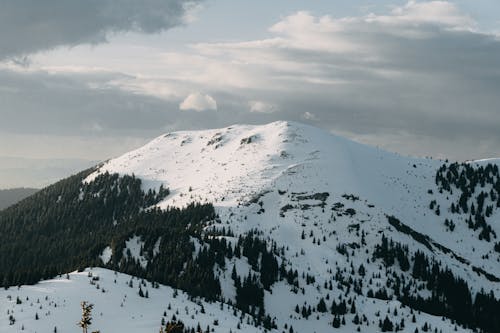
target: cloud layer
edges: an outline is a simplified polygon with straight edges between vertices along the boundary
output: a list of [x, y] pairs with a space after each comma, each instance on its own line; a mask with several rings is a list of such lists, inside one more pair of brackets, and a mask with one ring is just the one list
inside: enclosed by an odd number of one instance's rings
[[[266, 39], [242, 42], [197, 44], [192, 47], [205, 60], [192, 63], [201, 78], [214, 76], [203, 69], [203, 64], [211, 64], [210, 69], [217, 68], [219, 77], [232, 77], [238, 84], [219, 82], [217, 89], [232, 92], [233, 97], [250, 100], [263, 99], [279, 107], [272, 117], [307, 121], [367, 142], [397, 150], [409, 154], [422, 154], [463, 159], [500, 154], [500, 140], [495, 129], [500, 128], [500, 98], [496, 91], [500, 91], [500, 38], [495, 34], [476, 30], [474, 21], [449, 2], [441, 1], [419, 2], [412, 1], [383, 15], [370, 14], [360, 17], [334, 18], [330, 16], [315, 16], [307, 12], [299, 12], [284, 18], [269, 29], [272, 36]], [[435, 142], [423, 151], [417, 141]], [[224, 67], [218, 59], [224, 59], [229, 65]]]
[[[263, 123], [283, 119], [307, 122], [372, 145], [403, 153], [465, 159], [500, 156], [500, 109], [500, 38], [493, 33], [478, 30], [473, 20], [448, 1], [410, 2], [385, 13], [351, 17], [317, 16], [303, 10], [284, 17], [269, 27], [267, 38], [243, 41], [195, 43], [185, 48], [162, 50], [144, 48], [143, 67], [123, 61], [122, 67], [113, 66], [113, 71], [88, 69], [73, 59], [50, 68], [32, 66], [27, 69], [17, 66], [0, 68], [0, 134], [35, 136], [51, 136], [52, 143], [61, 137], [79, 147], [79, 158], [102, 159], [108, 153], [129, 150], [135, 145], [166, 131], [226, 126], [235, 123]], [[150, 31], [167, 28], [167, 24], [155, 24], [148, 28], [141, 25], [118, 28], [109, 18], [97, 31], [141, 30]], [[179, 5], [171, 22], [181, 22], [184, 14], [184, 2], [174, 2]], [[102, 61], [95, 65], [105, 69], [114, 60], [101, 57]], [[115, 146], [111, 149], [96, 144], [98, 137]], [[92, 33], [82, 40], [88, 42], [101, 33]], [[44, 43], [47, 49], [63, 42]], [[10, 153], [5, 146], [0, 148], [0, 155]], [[127, 54], [128, 49], [115, 49], [116, 53]], [[213, 110], [218, 112], [189, 112], [184, 110], [198, 111]], [[26, 48], [16, 54], [32, 52]], [[139, 11], [140, 18], [150, 15]]]
[[89, 43], [93, 44], [105, 42], [109, 34], [129, 32], [155, 33], [181, 24], [190, 17], [185, 14], [199, 1], [195, 0], [100, 0], [18, 0], [14, 1], [6, 0], [0, 0], [0, 60], [10, 57], [21, 57], [38, 51], [51, 49], [60, 46], [72, 46]]

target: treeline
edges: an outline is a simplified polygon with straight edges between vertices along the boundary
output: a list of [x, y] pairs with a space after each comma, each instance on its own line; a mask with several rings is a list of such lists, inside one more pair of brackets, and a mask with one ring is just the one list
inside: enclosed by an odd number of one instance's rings
[[[168, 190], [162, 187], [157, 191], [142, 192], [141, 181], [133, 176], [123, 176], [103, 174], [88, 184], [82, 182], [93, 170], [87, 170], [47, 188], [0, 213], [0, 284], [4, 287], [25, 284], [32, 284], [59, 274], [86, 267], [103, 265], [99, 257], [104, 248], [111, 245], [114, 254], [108, 267], [178, 287], [198, 295], [215, 298], [220, 288], [209, 266], [202, 264], [200, 255], [193, 259], [194, 246], [190, 237], [200, 237], [204, 222], [215, 217], [213, 206], [193, 204], [183, 209], [172, 208], [165, 210], [150, 208], [168, 195]], [[160, 251], [147, 271], [122, 257], [125, 241], [135, 235], [141, 235], [146, 244], [154, 238], [154, 242], [161, 236]]]
[[[35, 283], [70, 271], [83, 269], [90, 266], [102, 266], [186, 291], [193, 297], [202, 297], [210, 301], [221, 299], [221, 288], [219, 278], [215, 273], [217, 267], [225, 270], [228, 260], [245, 257], [252, 268], [249, 276], [240, 276], [235, 272], [234, 279], [237, 291], [236, 306], [256, 319], [256, 324], [270, 328], [276, 326], [264, 310], [264, 290], [269, 290], [278, 279], [285, 279], [298, 286], [297, 272], [285, 271], [283, 260], [279, 267], [277, 258], [284, 249], [261, 239], [256, 231], [240, 236], [235, 242], [227, 241], [234, 236], [231, 231], [215, 231], [205, 228], [217, 218], [212, 204], [192, 204], [182, 209], [172, 208], [161, 210], [153, 207], [170, 193], [168, 189], [161, 187], [156, 191], [151, 190], [144, 192], [141, 188], [141, 181], [135, 177], [104, 173], [88, 184], [83, 181], [94, 170], [87, 170], [40, 191], [33, 196], [0, 213], [0, 286], [5, 287]], [[139, 256], [133, 256], [126, 243], [134, 237], [140, 241]], [[109, 261], [103, 262], [101, 258], [104, 249], [109, 246], [112, 253]]]
[[[417, 251], [413, 256], [409, 253], [408, 248], [388, 239], [383, 234], [381, 243], [376, 246], [373, 257], [382, 259], [386, 266], [390, 267], [398, 264], [403, 271], [410, 271], [413, 279], [405, 279], [403, 275], [395, 273], [388, 279], [388, 286], [392, 287], [398, 300], [411, 307], [434, 315], [445, 316], [468, 328], [480, 328], [487, 332], [500, 332], [500, 319], [498, 315], [500, 311], [500, 300], [496, 299], [493, 292], [487, 293], [482, 290], [473, 295], [468, 284], [464, 279], [455, 276], [450, 269], [434, 259], [430, 259], [424, 253]], [[376, 293], [371, 292], [369, 296], [383, 299], [387, 299], [387, 294], [382, 292]], [[425, 298], [420, 296], [418, 291], [423, 288], [430, 290], [430, 297]]]
[[[495, 232], [486, 220], [492, 215], [494, 210], [500, 207], [500, 177], [498, 165], [489, 163], [485, 166], [476, 166], [466, 163], [443, 164], [438, 170], [435, 177], [435, 181], [440, 192], [444, 191], [453, 194], [453, 190], [459, 192], [458, 200], [450, 204], [449, 211], [454, 214], [465, 214], [469, 215], [466, 221], [469, 228], [475, 230], [480, 230], [478, 238], [489, 241], [497, 236]], [[434, 210], [438, 216], [441, 210], [434, 199], [430, 204], [430, 209]], [[456, 225], [451, 221], [445, 220], [446, 225], [452, 232]]]

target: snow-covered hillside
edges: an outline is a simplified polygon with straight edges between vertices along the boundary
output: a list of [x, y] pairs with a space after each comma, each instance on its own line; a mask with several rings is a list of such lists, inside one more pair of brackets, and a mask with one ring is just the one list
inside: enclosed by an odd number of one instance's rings
[[[293, 122], [280, 121], [261, 126], [236, 125], [221, 129], [170, 133], [157, 138], [141, 148], [109, 161], [86, 180], [90, 181], [101, 172], [133, 174], [141, 179], [146, 188], [157, 187], [162, 184], [172, 192], [159, 206], [164, 208], [170, 206], [183, 206], [191, 202], [206, 202], [213, 203], [224, 221], [230, 223], [231, 228], [239, 234], [255, 228], [273, 236], [279, 243], [292, 246], [305, 218], [313, 220], [317, 223], [307, 223], [307, 228], [320, 230], [319, 225], [328, 222], [332, 212], [316, 206], [317, 200], [300, 200], [300, 194], [329, 193], [325, 203], [330, 206], [344, 200], [343, 195], [354, 195], [360, 198], [360, 202], [355, 203], [357, 212], [373, 225], [373, 230], [383, 230], [386, 226], [385, 214], [395, 216], [416, 231], [425, 234], [438, 243], [444, 245], [458, 255], [496, 276], [500, 277], [499, 255], [494, 253], [492, 244], [478, 241], [476, 235], [470, 231], [464, 223], [458, 223], [455, 231], [450, 234], [443, 222], [447, 217], [446, 210], [438, 217], [428, 208], [430, 201], [436, 198], [428, 192], [439, 193], [435, 181], [436, 170], [445, 162], [439, 160], [411, 158], [356, 143], [311, 126]], [[294, 209], [284, 215], [280, 208], [290, 205], [296, 207], [306, 204], [312, 205], [306, 211]], [[437, 198], [438, 204], [445, 206], [451, 199], [445, 196]], [[500, 235], [500, 223], [493, 223], [495, 233]], [[497, 163], [497, 160], [482, 160], [476, 164]], [[465, 273], [467, 279], [477, 279]], [[262, 208], [257, 206], [258, 201], [263, 203]], [[298, 242], [296, 250], [303, 245]], [[484, 284], [478, 281], [478, 287]]]
[[[199, 324], [204, 333], [209, 326], [211, 332], [235, 332], [248, 333], [261, 331], [246, 322], [251, 318], [229, 305], [217, 302], [209, 303], [200, 300], [192, 301], [187, 294], [162, 285], [154, 286], [150, 283], [134, 277], [104, 269], [88, 269], [82, 273], [75, 272], [50, 280], [41, 282], [36, 285], [0, 290], [0, 312], [7, 318], [0, 320], [0, 333], [29, 332], [57, 332], [61, 333], [78, 331], [77, 323], [81, 317], [80, 303], [85, 300], [94, 305], [91, 329], [103, 332], [157, 333], [163, 321], [180, 320], [196, 328]], [[371, 302], [365, 306], [367, 314], [372, 314], [379, 310], [383, 315], [387, 310], [399, 312], [399, 316], [408, 320], [407, 332], [413, 332], [421, 324], [411, 324], [410, 309], [401, 307], [398, 302]], [[442, 321], [440, 317], [416, 313], [419, 323], [425, 321], [433, 327], [444, 328], [444, 332], [451, 331], [454, 326], [448, 321]], [[308, 332], [322, 332], [332, 330], [325, 315], [318, 319], [314, 318], [308, 328]], [[355, 331], [355, 326], [350, 324], [337, 332], [342, 333]], [[147, 294], [148, 298], [139, 296], [139, 288]], [[295, 324], [294, 319], [284, 320], [289, 324]], [[366, 332], [372, 332], [377, 328], [367, 328]], [[269, 330], [269, 332], [280, 332], [281, 330]], [[467, 332], [459, 328], [458, 332]], [[282, 302], [288, 302], [285, 297]]]
[[[140, 179], [144, 191], [164, 189], [155, 206], [165, 211], [170, 207], [185, 207], [194, 202], [212, 204], [217, 216], [203, 223], [200, 233], [189, 234], [193, 258], [202, 258], [220, 286], [215, 303], [208, 303], [200, 298], [189, 298], [181, 292], [175, 300], [169, 287], [151, 288], [149, 282], [143, 285], [149, 299], [138, 297], [138, 280], [133, 281], [133, 289], [128, 286], [131, 277], [101, 269], [93, 270], [99, 277], [99, 287], [89, 283], [88, 273], [75, 273], [30, 287], [0, 291], [0, 310], [8, 316], [0, 324], [1, 331], [14, 332], [24, 325], [26, 330], [43, 331], [58, 326], [58, 332], [69, 332], [78, 318], [80, 300], [95, 302], [96, 326], [103, 332], [156, 332], [164, 310], [168, 321], [173, 313], [190, 327], [218, 324], [214, 332], [262, 332], [265, 326], [276, 332], [326, 332], [336, 328], [341, 332], [403, 331], [470, 332], [484, 319], [494, 319], [500, 295], [500, 226], [498, 222], [500, 181], [497, 160], [480, 161], [458, 166], [437, 160], [411, 158], [356, 143], [310, 126], [292, 122], [275, 122], [262, 126], [236, 125], [221, 129], [170, 133], [157, 138], [143, 147], [107, 162], [78, 180], [75, 199], [64, 186], [47, 194], [57, 196], [78, 209], [76, 202], [90, 198], [111, 216], [103, 230], [111, 234], [127, 221], [127, 215], [114, 216], [124, 210], [108, 207], [112, 192], [123, 197], [125, 187], [119, 187], [117, 180], [99, 179], [106, 174], [133, 175]], [[105, 267], [145, 273], [160, 264], [170, 266], [169, 250], [175, 249], [168, 234], [154, 234], [144, 223], [135, 231], [133, 221], [121, 231], [122, 238], [105, 240], [94, 260]], [[251, 300], [253, 294], [242, 296], [246, 287], [263, 295], [263, 301]], [[256, 321], [234, 309], [233, 304], [253, 314]], [[8, 318], [13, 310], [16, 322], [10, 326]], [[185, 262], [179, 266], [182, 273], [190, 269]], [[92, 184], [106, 185], [102, 199], [100, 188]], [[140, 206], [140, 212], [158, 211]], [[200, 301], [207, 313], [200, 315]], [[211, 254], [207, 250], [211, 246], [218, 247]], [[39, 321], [32, 319], [38, 311]]]
[[[75, 272], [50, 280], [41, 282], [34, 286], [27, 286], [0, 291], [0, 312], [8, 317], [12, 316], [13, 320], [0, 320], [0, 331], [4, 333], [11, 332], [78, 332], [77, 323], [81, 317], [80, 302], [86, 301], [94, 305], [91, 329], [103, 332], [132, 332], [137, 333], [158, 332], [163, 320], [166, 322], [175, 318], [184, 322], [193, 323], [194, 329], [198, 324], [205, 330], [208, 326], [216, 328], [216, 331], [228, 332], [238, 326], [240, 312], [227, 305], [218, 303], [194, 302], [184, 293], [165, 286], [157, 286], [138, 278], [104, 269], [89, 269], [83, 272]], [[255, 332], [255, 328], [244, 321], [240, 324], [241, 328], [238, 332]], [[148, 298], [139, 296], [139, 288], [146, 294]]]

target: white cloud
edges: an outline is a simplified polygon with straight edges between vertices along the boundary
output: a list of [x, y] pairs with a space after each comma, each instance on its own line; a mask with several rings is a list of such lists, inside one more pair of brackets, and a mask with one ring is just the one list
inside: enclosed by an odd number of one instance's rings
[[265, 102], [256, 100], [252, 101], [250, 101], [249, 104], [250, 112], [257, 113], [272, 113], [277, 111], [277, 107], [274, 105], [270, 103]]
[[[405, 61], [396, 54], [409, 52], [403, 46], [409, 39], [430, 40], [428, 45], [423, 45], [418, 47], [429, 47], [429, 53], [433, 52], [430, 39], [440, 36], [449, 30], [472, 30], [474, 23], [470, 17], [460, 12], [454, 4], [444, 1], [417, 2], [411, 1], [404, 5], [393, 9], [386, 15], [371, 14], [357, 17], [334, 18], [328, 15], [317, 17], [306, 11], [301, 11], [283, 18], [268, 30], [274, 35], [266, 39], [241, 42], [213, 43], [201, 43], [192, 46], [193, 50], [198, 52], [198, 56], [193, 63], [194, 56], [188, 54], [170, 55], [171, 59], [181, 59], [183, 68], [196, 68], [198, 75], [189, 75], [195, 78], [197, 84], [220, 84], [215, 78], [223, 76], [232, 82], [223, 81], [226, 89], [238, 88], [255, 89], [262, 87], [274, 90], [287, 90], [299, 83], [311, 84], [336, 85], [352, 82], [353, 74], [365, 73], [385, 79], [387, 73], [402, 75], [401, 68], [390, 68], [392, 60], [397, 64]], [[422, 58], [419, 63], [426, 64]]]
[[199, 112], [209, 110], [217, 110], [217, 104], [214, 98], [207, 94], [202, 94], [198, 92], [194, 92], [187, 96], [184, 100], [179, 106], [180, 110], [193, 110]]
[[409, 1], [406, 5], [394, 8], [389, 16], [382, 16], [371, 15], [366, 19], [369, 21], [391, 24], [437, 24], [460, 28], [470, 28], [474, 25], [474, 21], [468, 16], [463, 14], [453, 3], [446, 1], [431, 1], [425, 2]]
[[303, 49], [309, 49], [328, 50], [332, 52], [346, 52], [355, 51], [360, 45], [353, 44], [348, 38], [344, 37], [341, 33], [344, 29], [342, 22], [334, 19], [328, 15], [317, 18], [308, 12], [301, 11], [286, 17], [281, 21], [271, 27], [270, 31], [284, 37], [284, 40], [279, 40], [282, 47], [291, 47]]
[[318, 118], [315, 114], [308, 111], [304, 113], [303, 112], [302, 116], [304, 119], [309, 120], [314, 120], [314, 121], [318, 120]]

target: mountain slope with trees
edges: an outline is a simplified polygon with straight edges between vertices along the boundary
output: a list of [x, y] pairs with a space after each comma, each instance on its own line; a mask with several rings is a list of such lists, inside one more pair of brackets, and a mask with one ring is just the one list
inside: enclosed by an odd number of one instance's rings
[[[86, 267], [98, 266], [135, 276], [148, 282], [128, 284], [142, 298], [150, 298], [153, 288], [168, 285], [189, 295], [189, 301], [205, 305], [219, 302], [220, 307], [229, 306], [239, 325], [230, 328], [234, 333], [248, 329], [287, 332], [360, 331], [447, 332], [452, 330], [498, 332], [500, 325], [496, 314], [500, 312], [500, 264], [498, 212], [499, 176], [497, 160], [458, 164], [434, 160], [409, 158], [361, 145], [302, 124], [278, 122], [260, 126], [235, 126], [214, 130], [169, 133], [134, 151], [53, 185], [0, 213], [0, 272], [2, 285], [10, 290], [15, 285], [32, 283]], [[181, 320], [186, 327], [196, 328], [195, 318]]]

